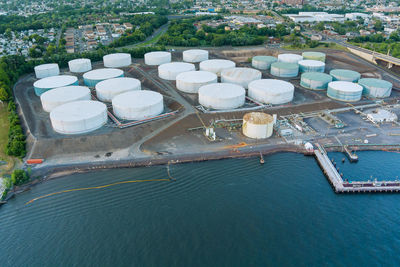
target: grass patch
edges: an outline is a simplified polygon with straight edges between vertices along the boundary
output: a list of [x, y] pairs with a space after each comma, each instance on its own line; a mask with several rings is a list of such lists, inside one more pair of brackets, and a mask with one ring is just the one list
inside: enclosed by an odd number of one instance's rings
[[294, 51], [298, 50], [302, 50], [306, 49], [309, 50], [313, 50], [330, 49], [347, 51], [347, 48], [343, 46], [339, 45], [335, 43], [329, 43], [329, 45], [325, 47], [325, 43], [320, 43], [317, 47], [311, 48], [309, 46], [304, 44], [302, 47], [293, 47], [290, 45], [283, 46], [282, 48], [288, 50], [294, 50]]
[[1, 164], [0, 167], [0, 174], [10, 174], [16, 162], [14, 161], [17, 160], [13, 157], [6, 155], [5, 150], [8, 140], [9, 122], [8, 118], [7, 103], [0, 103], [0, 156], [0, 160], [5, 162], [6, 160], [7, 164]]

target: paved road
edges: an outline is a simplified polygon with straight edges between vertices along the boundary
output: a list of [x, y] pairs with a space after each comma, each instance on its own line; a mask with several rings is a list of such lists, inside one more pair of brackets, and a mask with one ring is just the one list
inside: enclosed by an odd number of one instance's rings
[[[162, 34], [166, 32], [170, 23], [169, 21], [168, 23], [167, 23], [163, 25], [159, 28], [155, 30], [151, 36], [147, 37], [144, 41], [130, 45], [125, 46], [121, 47], [120, 47], [117, 49], [130, 48], [142, 45], [142, 44], [147, 42], [151, 40], [157, 36], [158, 34]], [[151, 44], [146, 45], [147, 46]]]

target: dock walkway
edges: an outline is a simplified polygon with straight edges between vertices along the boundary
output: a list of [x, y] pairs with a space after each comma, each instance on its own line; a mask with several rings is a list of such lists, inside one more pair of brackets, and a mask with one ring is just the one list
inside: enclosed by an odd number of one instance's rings
[[341, 176], [338, 172], [336, 168], [330, 160], [324, 148], [320, 144], [316, 144], [317, 149], [314, 150], [314, 154], [320, 166], [333, 188], [336, 193], [362, 193], [385, 192], [400, 192], [400, 181], [354, 181], [350, 182], [344, 181]]

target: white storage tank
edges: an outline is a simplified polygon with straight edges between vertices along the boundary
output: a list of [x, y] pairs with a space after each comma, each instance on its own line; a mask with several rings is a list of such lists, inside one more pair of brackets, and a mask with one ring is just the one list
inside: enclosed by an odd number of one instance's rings
[[55, 108], [64, 104], [71, 102], [83, 100], [91, 100], [91, 93], [89, 88], [84, 86], [67, 86], [65, 87], [60, 87], [43, 93], [40, 97], [43, 109], [47, 112], [51, 112]]
[[97, 101], [85, 100], [80, 101], [70, 102], [57, 107], [50, 112], [50, 118], [53, 129], [57, 132], [63, 134], [78, 134], [87, 133], [95, 130], [103, 126], [107, 121], [107, 108], [105, 104]]
[[325, 62], [326, 58], [326, 54], [321, 52], [316, 52], [311, 51], [307, 52], [304, 52], [302, 53], [303, 59], [308, 60], [318, 60], [324, 62]]
[[49, 64], [45, 64], [39, 65], [34, 67], [35, 74], [37, 79], [40, 79], [48, 77], [55, 76], [59, 75], [60, 73], [59, 67], [57, 63], [51, 63]]
[[195, 65], [190, 63], [178, 62], [170, 62], [172, 63], [167, 63], [163, 64], [158, 67], [158, 74], [160, 78], [167, 80], [176, 80], [176, 77], [178, 74], [190, 71], [195, 71]]
[[101, 68], [103, 69], [98, 69], [87, 72], [83, 74], [83, 77], [85, 85], [91, 87], [95, 87], [96, 84], [104, 80], [110, 79], [113, 78], [121, 77], [125, 76], [123, 71], [119, 69], [109, 68]]
[[361, 75], [361, 74], [355, 71], [344, 69], [333, 69], [335, 70], [331, 70], [329, 74], [333, 77], [333, 81], [341, 81], [356, 82], [360, 79]]
[[276, 62], [274, 63], [272, 63], [271, 66], [270, 73], [275, 76], [285, 78], [295, 77], [298, 75], [299, 69], [299, 65], [296, 63]]
[[96, 93], [98, 99], [105, 102], [111, 102], [114, 97], [120, 94], [128, 91], [141, 90], [141, 83], [138, 79], [127, 77], [119, 77], [105, 80], [100, 82], [95, 85]]
[[81, 73], [86, 72], [92, 70], [91, 60], [86, 58], [80, 58], [78, 59], [70, 60], [68, 63], [69, 68], [70, 72], [77, 73]]
[[363, 88], [361, 85], [354, 83], [346, 81], [333, 81], [328, 84], [327, 95], [329, 97], [336, 100], [349, 102], [353, 102], [358, 101], [361, 99]]
[[306, 72], [324, 72], [325, 70], [325, 63], [321, 61], [315, 60], [302, 60], [298, 62], [299, 66], [299, 71], [303, 73]]
[[183, 92], [190, 93], [197, 93], [200, 87], [209, 84], [218, 82], [218, 78], [217, 75], [211, 72], [203, 71], [191, 71], [187, 72], [181, 73], [176, 76], [176, 85], [177, 89]]
[[252, 112], [244, 115], [243, 120], [242, 130], [244, 135], [250, 138], [257, 139], [262, 139], [269, 138], [273, 134], [273, 130], [274, 120], [272, 116], [268, 114], [260, 112]]
[[191, 50], [187, 50], [183, 51], [183, 61], [191, 63], [198, 63], [203, 61], [208, 60], [209, 54], [210, 53], [206, 50], [198, 49], [189, 49]]
[[49, 90], [60, 87], [68, 86], [73, 85], [78, 85], [78, 78], [74, 76], [68, 75], [59, 75], [57, 76], [52, 76], [41, 79], [37, 81], [33, 84], [35, 93], [38, 96]]
[[116, 116], [121, 119], [130, 120], [141, 120], [152, 117], [156, 116], [162, 113], [164, 109], [163, 100], [163, 96], [159, 93], [153, 91], [145, 90], [141, 90], [139, 91], [132, 91], [123, 93], [113, 98], [112, 102], [113, 110]]
[[231, 69], [235, 67], [236, 66], [235, 62], [231, 61], [232, 60], [216, 59], [210, 59], [212, 60], [208, 60], [200, 62], [199, 66], [201, 71], [207, 71], [215, 73], [218, 76], [220, 76], [222, 71], [227, 69]]
[[234, 109], [243, 106], [245, 102], [245, 97], [246, 91], [242, 86], [234, 84], [228, 83], [215, 83], [200, 87], [198, 92], [199, 96], [199, 103], [207, 108], [218, 109]]
[[306, 72], [301, 75], [301, 78], [300, 85], [305, 88], [315, 90], [326, 90], [329, 83], [332, 82], [332, 78], [333, 77], [328, 74], [319, 72]]
[[252, 58], [252, 67], [262, 70], [266, 70], [270, 69], [272, 63], [277, 62], [277, 58], [272, 56], [256, 56]]
[[384, 80], [373, 78], [363, 78], [358, 81], [358, 82], [363, 88], [363, 94], [369, 97], [378, 98], [385, 98], [390, 96], [391, 94], [393, 84], [389, 82]]
[[144, 61], [146, 65], [160, 65], [171, 62], [171, 53], [169, 52], [161, 51], [158, 51], [154, 52], [149, 52], [144, 55]]
[[284, 53], [286, 54], [279, 54], [278, 56], [278, 60], [279, 62], [292, 63], [297, 63], [301, 60], [303, 60], [303, 57], [300, 55], [288, 53]]
[[131, 55], [127, 53], [113, 53], [115, 54], [111, 54], [103, 56], [103, 60], [104, 66], [105, 67], [113, 68], [124, 67], [128, 66], [132, 64]]
[[290, 83], [285, 81], [274, 79], [260, 79], [262, 80], [257, 80], [250, 83], [248, 91], [248, 96], [253, 99], [266, 104], [273, 104], [275, 105], [287, 103], [293, 100], [294, 92], [294, 86]]
[[229, 69], [221, 71], [221, 82], [224, 83], [231, 83], [240, 85], [246, 89], [248, 88], [248, 84], [252, 81], [261, 79], [262, 75], [262, 73], [258, 70], [250, 68], [237, 67], [235, 68]]

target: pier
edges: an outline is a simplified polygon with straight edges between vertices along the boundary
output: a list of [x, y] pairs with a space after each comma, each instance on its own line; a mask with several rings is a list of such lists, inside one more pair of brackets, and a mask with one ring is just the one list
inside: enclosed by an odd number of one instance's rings
[[316, 144], [316, 149], [314, 150], [314, 154], [316, 159], [327, 178], [336, 193], [387, 193], [400, 192], [400, 181], [351, 181], [353, 182], [344, 181], [342, 177], [338, 172], [336, 168], [329, 158], [326, 151], [320, 144]]

